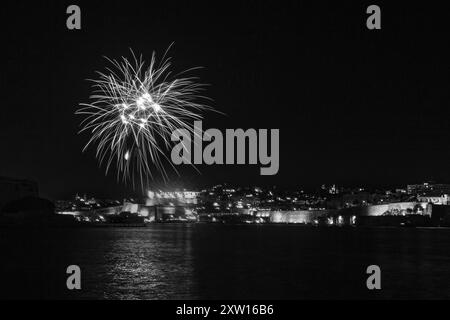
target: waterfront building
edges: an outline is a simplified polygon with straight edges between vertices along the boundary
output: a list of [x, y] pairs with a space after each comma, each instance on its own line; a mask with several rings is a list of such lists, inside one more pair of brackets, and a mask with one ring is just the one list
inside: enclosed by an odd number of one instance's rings
[[428, 194], [421, 196], [418, 197], [418, 200], [421, 202], [431, 203], [435, 205], [450, 205], [450, 198], [449, 194], [434, 193], [428, 193]]
[[408, 194], [413, 195], [424, 195], [431, 192], [433, 193], [442, 194], [450, 194], [450, 184], [442, 184], [428, 183], [425, 183], [421, 184], [408, 185], [407, 190]]

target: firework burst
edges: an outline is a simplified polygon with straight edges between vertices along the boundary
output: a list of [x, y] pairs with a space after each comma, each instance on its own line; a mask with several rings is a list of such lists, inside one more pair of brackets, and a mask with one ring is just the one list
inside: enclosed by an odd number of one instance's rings
[[90, 97], [90, 103], [82, 103], [76, 113], [83, 116], [81, 132], [85, 131], [90, 132], [91, 136], [83, 151], [91, 145], [96, 144], [96, 155], [99, 160], [100, 164], [106, 163], [106, 174], [112, 166], [116, 166], [118, 179], [135, 184], [139, 181], [143, 189], [155, 176], [155, 172], [165, 180], [169, 179], [164, 164], [168, 162], [175, 171], [177, 171], [166, 154], [171, 145], [171, 133], [177, 129], [185, 129], [193, 133], [192, 123], [196, 120], [202, 119], [201, 112], [211, 108], [195, 101], [208, 99], [200, 94], [206, 85], [197, 83], [198, 77], [184, 77], [185, 74], [197, 68], [189, 69], [175, 75], [170, 71], [171, 63], [171, 58], [167, 56], [168, 49], [158, 64], [154, 51], [148, 66], [141, 56], [137, 57], [131, 50], [132, 60], [122, 57], [119, 61], [106, 58], [110, 65], [104, 72], [97, 72], [98, 78], [89, 80], [92, 84], [93, 91]]

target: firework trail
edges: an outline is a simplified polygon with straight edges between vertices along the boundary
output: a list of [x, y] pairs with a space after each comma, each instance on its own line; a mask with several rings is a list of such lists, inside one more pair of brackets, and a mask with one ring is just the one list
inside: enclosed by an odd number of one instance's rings
[[185, 129], [193, 133], [192, 121], [202, 119], [201, 112], [212, 108], [194, 101], [208, 99], [200, 94], [206, 85], [197, 83], [198, 77], [183, 77], [183, 75], [197, 68], [189, 69], [173, 76], [170, 70], [171, 64], [171, 58], [166, 56], [170, 46], [158, 64], [154, 51], [150, 63], [147, 67], [142, 55], [138, 58], [131, 50], [132, 60], [123, 57], [119, 60], [107, 59], [111, 65], [103, 72], [97, 72], [99, 78], [91, 79], [93, 91], [90, 97], [90, 103], [82, 103], [75, 113], [84, 116], [80, 132], [87, 131], [92, 135], [83, 150], [96, 143], [96, 156], [101, 164], [106, 163], [106, 174], [114, 164], [117, 169], [117, 178], [122, 180], [126, 183], [131, 181], [134, 186], [138, 179], [142, 188], [146, 187], [156, 172], [167, 182], [168, 176], [163, 164], [167, 161], [176, 172], [175, 168], [166, 154], [171, 144], [171, 133], [177, 129]]

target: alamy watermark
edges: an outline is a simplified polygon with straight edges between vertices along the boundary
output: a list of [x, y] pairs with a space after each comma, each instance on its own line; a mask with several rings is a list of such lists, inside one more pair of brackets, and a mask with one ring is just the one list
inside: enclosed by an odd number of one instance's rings
[[81, 270], [79, 266], [77, 265], [71, 265], [67, 267], [66, 272], [69, 275], [66, 281], [66, 285], [69, 290], [81, 290]]
[[[240, 165], [247, 164], [254, 165], [261, 164], [260, 175], [277, 175], [279, 168], [279, 129], [248, 129], [245, 131], [242, 129], [226, 129], [224, 134], [218, 129], [209, 129], [203, 132], [202, 121], [195, 121], [192, 133], [186, 129], [178, 129], [172, 132], [171, 140], [178, 143], [173, 148], [171, 154], [171, 159], [174, 165], [188, 164], [201, 165], [199, 164], [214, 165]], [[203, 148], [203, 142], [209, 143]]]
[[377, 265], [371, 265], [367, 267], [366, 272], [369, 276], [366, 282], [366, 285], [369, 290], [381, 290], [381, 268]]
[[81, 28], [81, 10], [79, 6], [77, 5], [71, 5], [67, 7], [66, 12], [69, 15], [66, 20], [66, 27], [70, 30], [80, 30]]

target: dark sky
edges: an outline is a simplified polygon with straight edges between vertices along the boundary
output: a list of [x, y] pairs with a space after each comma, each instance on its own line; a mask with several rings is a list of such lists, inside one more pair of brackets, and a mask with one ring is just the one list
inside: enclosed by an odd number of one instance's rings
[[[132, 188], [117, 182], [113, 171], [107, 176], [99, 166], [92, 148], [82, 154], [82, 149], [89, 137], [85, 134], [78, 135], [80, 118], [74, 115], [78, 103], [88, 101], [91, 86], [86, 80], [107, 65], [102, 55], [114, 58], [129, 54], [129, 48], [149, 58], [153, 50], [162, 53], [174, 41], [172, 52], [175, 71], [195, 66], [205, 67], [198, 74], [203, 82], [211, 84], [206, 94], [213, 99], [212, 106], [227, 115], [207, 114], [203, 124], [204, 128], [280, 128], [280, 170], [277, 176], [259, 176], [259, 166], [220, 166], [200, 167], [201, 176], [190, 168], [181, 169], [182, 177], [172, 182], [178, 186], [194, 187], [223, 182], [240, 184], [279, 185], [283, 187], [317, 186], [323, 183], [391, 186], [426, 180], [450, 182], [449, 150], [450, 130], [450, 53], [449, 26], [445, 8], [423, 4], [415, 7], [410, 4], [396, 7], [380, 4], [382, 12], [382, 30], [371, 31], [366, 28], [366, 7], [373, 3], [339, 2], [321, 3], [313, 6], [298, 1], [282, 2], [247, 1], [227, 2], [147, 1], [68, 2], [64, 1], [2, 4], [1, 20], [3, 63], [1, 74], [2, 104], [0, 134], [1, 149], [0, 176], [34, 179], [39, 182], [42, 195], [51, 198], [70, 198], [75, 192], [88, 193], [102, 197], [119, 197], [133, 193]], [[71, 4], [79, 4], [82, 11], [82, 31], [66, 30], [66, 7]]]

